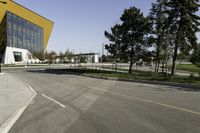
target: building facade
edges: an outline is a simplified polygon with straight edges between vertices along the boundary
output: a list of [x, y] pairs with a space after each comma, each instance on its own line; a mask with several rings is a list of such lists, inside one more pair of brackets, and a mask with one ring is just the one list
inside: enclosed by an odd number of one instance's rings
[[71, 62], [78, 63], [99, 63], [99, 54], [97, 53], [82, 53], [78, 54], [74, 54], [72, 59]]
[[28, 62], [29, 59], [30, 61], [30, 56], [34, 53], [39, 53], [44, 52], [44, 51], [46, 47], [52, 30], [53, 24], [53, 22], [28, 9], [18, 4], [11, 0], [7, 0], [5, 5], [0, 3], [0, 57], [0, 61], [5, 64], [11, 64], [24, 63]]

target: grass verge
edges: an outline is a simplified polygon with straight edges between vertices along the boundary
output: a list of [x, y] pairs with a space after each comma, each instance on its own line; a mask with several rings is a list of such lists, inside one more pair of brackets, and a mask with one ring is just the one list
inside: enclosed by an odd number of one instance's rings
[[[176, 67], [177, 70], [186, 71], [195, 73], [199, 73], [200, 69], [200, 67], [199, 69], [196, 65], [190, 64], [177, 64]], [[171, 68], [171, 66], [168, 67]]]
[[115, 72], [102, 70], [89, 70], [73, 69], [69, 69], [66, 71], [73, 72], [81, 74], [87, 74], [100, 77], [108, 77], [117, 78], [133, 80], [142, 80], [159, 81], [167, 82], [180, 83], [196, 84], [200, 84], [200, 78], [198, 77], [192, 77], [178, 76], [174, 76], [172, 77], [168, 75], [166, 76], [165, 74], [159, 73], [158, 73], [155, 77], [154, 72], [150, 72], [135, 70], [134, 69], [133, 74], [123, 73], [119, 72]]

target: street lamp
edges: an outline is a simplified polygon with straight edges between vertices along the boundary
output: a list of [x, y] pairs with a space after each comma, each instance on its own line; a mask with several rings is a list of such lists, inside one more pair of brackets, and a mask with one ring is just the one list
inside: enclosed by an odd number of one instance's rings
[[107, 44], [103, 43], [102, 44], [102, 54], [101, 59], [101, 63], [103, 63], [102, 56], [103, 58], [105, 46]]
[[[1, 56], [0, 67], [0, 73], [2, 73], [1, 66], [2, 60], [2, 56], [0, 55]], [[6, 4], [8, 3], [4, 1], [0, 1], [1, 4]]]

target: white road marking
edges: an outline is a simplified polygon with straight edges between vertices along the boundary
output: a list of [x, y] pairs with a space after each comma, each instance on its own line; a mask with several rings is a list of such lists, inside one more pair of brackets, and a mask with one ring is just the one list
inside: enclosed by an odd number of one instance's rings
[[20, 81], [19, 79], [19, 82], [23, 83], [23, 84], [29, 88], [34, 94], [35, 96], [37, 93], [29, 84], [22, 80]]
[[54, 102], [64, 108], [65, 108], [67, 107], [63, 104], [57, 101], [52, 98], [51, 98], [44, 94], [41, 94], [42, 96]]
[[155, 87], [153, 85], [147, 84], [143, 84], [139, 86], [146, 87]]
[[130, 99], [134, 99], [140, 101], [153, 104], [169, 108], [174, 109], [185, 112], [190, 113], [197, 115], [200, 115], [200, 112], [193, 111], [188, 109], [183, 108], [170, 105], [157, 102], [156, 102], [149, 100], [135, 97], [131, 96], [129, 96], [122, 94], [114, 92], [108, 91], [109, 90], [100, 89], [95, 87], [87, 86], [90, 88], [95, 90], [102, 91], [109, 93], [113, 95], [115, 95], [128, 98]]
[[4, 75], [5, 74], [1, 72], [0, 75]]
[[10, 129], [11, 129], [14, 124], [19, 118], [25, 110], [27, 107], [28, 106], [26, 106], [22, 107], [21, 109], [19, 109], [12, 114], [11, 117], [13, 118], [6, 120], [8, 121], [5, 121], [3, 125], [1, 125], [0, 129], [0, 133], [8, 133]]
[[24, 81], [22, 80], [18, 80], [20, 79], [14, 78], [23, 84], [30, 89], [33, 93], [33, 94], [23, 106], [24, 107], [19, 108], [11, 114], [9, 118], [0, 126], [0, 133], [8, 133], [9, 131], [15, 123], [20, 117], [25, 110], [31, 102], [35, 97], [37, 94], [31, 86]]

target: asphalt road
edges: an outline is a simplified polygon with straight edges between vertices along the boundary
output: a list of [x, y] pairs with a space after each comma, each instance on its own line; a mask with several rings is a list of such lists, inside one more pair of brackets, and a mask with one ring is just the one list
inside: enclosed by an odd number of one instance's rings
[[9, 72], [10, 74], [23, 80], [33, 87], [37, 92], [38, 94], [15, 124], [10, 131], [10, 133], [200, 133], [200, 91], [184, 91], [180, 88], [176, 88], [163, 86], [137, 83], [124, 82], [96, 79], [90, 78], [69, 74], [59, 74], [46, 72], [45, 70], [35, 71], [37, 70], [29, 72], [18, 71]]

